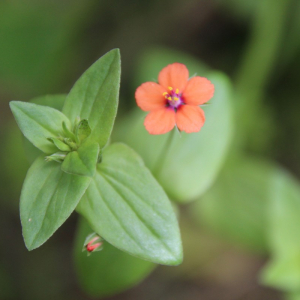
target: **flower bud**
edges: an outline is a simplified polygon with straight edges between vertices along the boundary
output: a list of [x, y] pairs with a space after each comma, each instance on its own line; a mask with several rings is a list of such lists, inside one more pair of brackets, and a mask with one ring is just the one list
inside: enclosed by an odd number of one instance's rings
[[47, 162], [54, 161], [61, 163], [65, 158], [66, 157], [66, 153], [62, 152], [59, 152], [55, 153], [49, 156], [46, 156], [45, 159]]
[[93, 233], [88, 236], [87, 237], [84, 243], [82, 251], [87, 251], [88, 253], [88, 257], [92, 252], [101, 251], [103, 248], [103, 240], [100, 236], [95, 233]]

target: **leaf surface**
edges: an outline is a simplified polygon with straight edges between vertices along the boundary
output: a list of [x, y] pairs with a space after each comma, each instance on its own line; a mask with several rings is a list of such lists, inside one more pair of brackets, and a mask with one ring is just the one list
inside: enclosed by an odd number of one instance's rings
[[73, 151], [69, 153], [63, 162], [61, 166], [62, 171], [67, 173], [85, 176], [93, 176], [96, 170], [96, 166], [99, 152], [99, 147], [97, 143], [85, 143], [81, 145], [77, 151]]
[[288, 291], [299, 292], [300, 272], [300, 239], [299, 235], [300, 227], [300, 184], [292, 175], [279, 168], [272, 178], [270, 192], [270, 204], [268, 212], [269, 218], [269, 231], [270, 229], [269, 240], [272, 259], [263, 270], [261, 278], [264, 284], [279, 288]]
[[269, 205], [269, 197], [270, 181], [275, 167], [268, 162], [257, 158], [238, 155], [234, 155], [224, 166], [213, 186], [196, 201], [192, 205], [190, 209], [193, 216], [201, 226], [206, 228], [223, 238], [225, 238], [252, 251], [265, 254], [269, 251], [268, 240], [268, 222], [267, 213]]
[[128, 253], [143, 259], [162, 264], [176, 265], [182, 262], [182, 248], [178, 224], [174, 211], [171, 204], [163, 190], [159, 185], [145, 166], [139, 156], [131, 149], [123, 144], [114, 144], [104, 149], [102, 163], [98, 165], [98, 168], [89, 188], [77, 207], [77, 211], [83, 215], [88, 221], [93, 230], [114, 246]]
[[80, 77], [71, 90], [66, 99], [62, 112], [74, 123], [77, 117], [81, 119], [87, 119], [91, 128], [92, 132], [87, 139], [99, 143], [101, 149], [106, 144], [110, 136], [116, 115], [118, 103], [120, 80], [120, 54], [118, 49], [113, 49], [98, 60]]
[[47, 140], [49, 138], [55, 138], [62, 134], [62, 123], [65, 122], [69, 126], [71, 125], [69, 119], [63, 114], [59, 111], [53, 108], [32, 103], [17, 101], [11, 101], [10, 106], [15, 118], [18, 125], [20, 129], [24, 135], [32, 144], [45, 153], [50, 154], [57, 150], [54, 144]]
[[53, 234], [66, 220], [74, 210], [87, 188], [90, 182], [90, 178], [88, 177], [73, 175], [61, 171], [60, 164], [56, 162], [46, 162], [43, 156], [39, 156], [29, 169], [24, 182], [21, 194], [20, 205], [20, 211], [23, 235], [27, 249], [32, 250], [40, 246], [50, 238]]

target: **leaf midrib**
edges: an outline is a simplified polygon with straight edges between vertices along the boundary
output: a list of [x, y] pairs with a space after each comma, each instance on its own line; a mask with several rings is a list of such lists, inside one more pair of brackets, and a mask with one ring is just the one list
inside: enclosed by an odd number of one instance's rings
[[[58, 185], [60, 184], [60, 180], [63, 175], [63, 174], [62, 170], [61, 173], [54, 190], [54, 192], [49, 199], [49, 200], [46, 207], [44, 215], [42, 219], [44, 221], [46, 215], [50, 205], [51, 201], [53, 198], [53, 197], [57, 190]], [[42, 222], [40, 227], [38, 231], [35, 235], [35, 236], [31, 244], [31, 246], [34, 244], [38, 237], [39, 233], [40, 233], [44, 223]], [[39, 195], [41, 191], [42, 190], [40, 190]], [[48, 176], [47, 180], [49, 178]], [[36, 200], [37, 196], [35, 199]], [[52, 175], [52, 172], [51, 173]]]
[[[103, 86], [107, 79], [110, 74], [109, 74], [112, 67], [112, 65], [114, 61], [114, 59], [113, 59], [109, 66], [108, 71], [107, 71], [103, 80], [100, 86], [99, 86], [95, 97], [94, 97], [92, 105], [89, 106], [91, 107], [88, 116], [90, 117], [94, 107], [96, 100], [97, 97], [98, 99], [99, 92], [100, 90]], [[88, 91], [90, 87], [90, 82], [85, 92], [85, 99], [86, 97], [87, 91]], [[80, 115], [82, 114], [82, 107], [84, 106], [81, 106]], [[106, 100], [105, 104], [105, 108], [108, 101], [108, 100]], [[102, 111], [103, 113], [104, 109], [104, 107]], [[95, 123], [98, 124], [98, 123], [99, 122]], [[96, 127], [95, 125], [94, 129]]]
[[[115, 214], [112, 208], [108, 205], [107, 201], [105, 201], [105, 197], [101, 196], [102, 195], [99, 188], [98, 187], [97, 183], [95, 181], [95, 186], [97, 190], [98, 193], [103, 201], [103, 202], [105, 205], [109, 210], [112, 214], [117, 222], [121, 227], [130, 239], [142, 250], [148, 250], [141, 245], [136, 242], [136, 241], [127, 230], [123, 225]], [[99, 175], [104, 179], [103, 176]]]
[[[114, 179], [112, 177], [106, 174], [106, 176], [102, 176], [104, 179], [117, 193], [124, 201], [127, 205], [134, 213], [141, 223], [145, 226], [155, 239], [157, 239], [160, 243], [164, 245], [165, 249], [172, 255], [170, 256], [174, 256], [171, 250], [167, 244], [162, 240], [160, 238], [154, 230], [153, 228], [149, 227], [149, 226], [141, 217], [137, 212], [121, 193], [118, 188], [117, 189], [113, 183], [112, 183], [110, 179]], [[138, 198], [140, 198], [139, 196]], [[109, 178], [106, 178], [107, 177]]]
[[[132, 189], [125, 185], [121, 182], [118, 181], [121, 185], [127, 189], [140, 199], [141, 201], [142, 202], [165, 221], [169, 221], [167, 220], [166, 220], [164, 215], [162, 215], [159, 211], [155, 211], [153, 207], [145, 201]], [[116, 172], [116, 170], [107, 166], [104, 167], [100, 169], [107, 177], [114, 178], [107, 172], [105, 172], [105, 169], [109, 170], [109, 169], [115, 172]], [[118, 169], [117, 172], [119, 173], [127, 176], [129, 174]]]
[[23, 110], [18, 107], [16, 108], [20, 110], [19, 111], [24, 114], [32, 120], [39, 125], [44, 129], [50, 133], [54, 136], [58, 135], [58, 133], [52, 130], [51, 127], [49, 128], [46, 127], [40, 123], [27, 113]]

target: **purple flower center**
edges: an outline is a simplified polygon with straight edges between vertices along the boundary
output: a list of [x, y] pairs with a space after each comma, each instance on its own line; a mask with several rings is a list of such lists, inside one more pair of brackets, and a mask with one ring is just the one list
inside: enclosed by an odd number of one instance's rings
[[179, 89], [173, 89], [172, 87], [168, 87], [169, 91], [170, 92], [164, 92], [163, 95], [166, 99], [167, 101], [166, 106], [169, 107], [176, 109], [185, 103], [183, 102], [182, 98], [182, 94], [179, 91]]

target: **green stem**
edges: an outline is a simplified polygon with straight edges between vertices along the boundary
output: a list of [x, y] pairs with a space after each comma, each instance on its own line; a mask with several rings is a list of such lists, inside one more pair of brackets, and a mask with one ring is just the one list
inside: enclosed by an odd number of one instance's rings
[[237, 91], [254, 90], [260, 90], [266, 86], [270, 77], [271, 72], [273, 71], [274, 63], [278, 57], [281, 44], [285, 31], [284, 31], [290, 0], [263, 0], [259, 3], [254, 20], [252, 36], [250, 39], [249, 44], [242, 63], [237, 75]]
[[160, 153], [160, 155], [159, 155], [155, 165], [154, 166], [153, 170], [153, 174], [159, 174], [161, 170], [163, 163], [164, 160], [169, 151], [172, 141], [175, 135], [176, 129], [175, 127], [170, 133], [165, 143], [165, 144]]
[[[255, 112], [260, 101], [274, 69], [275, 63], [278, 58], [285, 32], [285, 28], [290, 0], [261, 0], [254, 15], [254, 20], [252, 36], [250, 39], [248, 47], [243, 59], [241, 66], [237, 73], [236, 88], [237, 109], [238, 125], [244, 124], [246, 130], [248, 130], [256, 116]], [[246, 117], [248, 121], [244, 122]]]

